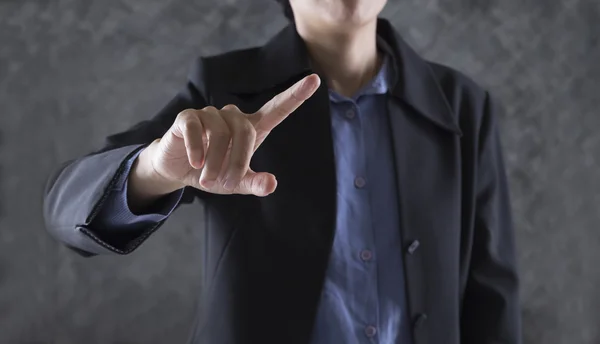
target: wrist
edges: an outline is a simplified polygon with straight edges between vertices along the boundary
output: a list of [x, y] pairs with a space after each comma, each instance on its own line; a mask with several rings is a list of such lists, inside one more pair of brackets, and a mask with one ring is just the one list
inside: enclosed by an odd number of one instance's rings
[[138, 156], [132, 167], [129, 177], [129, 194], [135, 199], [155, 199], [173, 192], [186, 186], [183, 183], [170, 180], [159, 174], [153, 166], [152, 159], [153, 153], [157, 147], [158, 139], [144, 149]]

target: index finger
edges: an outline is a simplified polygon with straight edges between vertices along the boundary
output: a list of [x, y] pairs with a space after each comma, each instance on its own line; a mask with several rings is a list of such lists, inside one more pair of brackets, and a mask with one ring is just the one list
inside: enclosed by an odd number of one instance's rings
[[290, 114], [298, 108], [305, 101], [313, 95], [320, 85], [320, 79], [317, 74], [312, 74], [305, 77], [284, 91], [277, 95], [261, 107], [261, 109], [249, 118], [257, 131], [270, 131], [280, 123]]

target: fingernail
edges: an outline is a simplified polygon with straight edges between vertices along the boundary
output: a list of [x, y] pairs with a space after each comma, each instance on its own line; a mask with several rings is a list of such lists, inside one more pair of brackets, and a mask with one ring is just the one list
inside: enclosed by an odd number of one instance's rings
[[210, 188], [214, 185], [215, 181], [211, 180], [202, 180], [201, 183], [202, 186], [206, 188]]
[[319, 76], [317, 75], [319, 74], [312, 74], [315, 75], [315, 80], [316, 78], [315, 82], [317, 87], [320, 86], [321, 80]]
[[224, 189], [228, 191], [232, 191], [235, 187], [236, 185], [234, 181], [232, 180], [226, 180], [224, 184]]

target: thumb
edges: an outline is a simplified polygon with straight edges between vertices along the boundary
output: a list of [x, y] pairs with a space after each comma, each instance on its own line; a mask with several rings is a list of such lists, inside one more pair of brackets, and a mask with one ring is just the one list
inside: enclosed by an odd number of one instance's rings
[[260, 196], [266, 196], [274, 192], [277, 186], [277, 181], [274, 175], [270, 173], [264, 172], [256, 172], [249, 170], [239, 183], [237, 188], [232, 193]]

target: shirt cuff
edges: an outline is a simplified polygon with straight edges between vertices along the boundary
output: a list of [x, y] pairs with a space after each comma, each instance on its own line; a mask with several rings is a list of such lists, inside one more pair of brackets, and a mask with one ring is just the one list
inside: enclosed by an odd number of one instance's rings
[[103, 206], [99, 218], [103, 219], [104, 224], [111, 228], [117, 228], [135, 225], [147, 225], [165, 220], [175, 209], [181, 200], [183, 193], [183, 189], [178, 190], [162, 197], [152, 204], [148, 213], [138, 214], [134, 214], [130, 209], [127, 198], [128, 186], [128, 178], [132, 167], [135, 161], [143, 149], [140, 149], [137, 153], [130, 158], [125, 166], [123, 172], [118, 178], [109, 197]]

